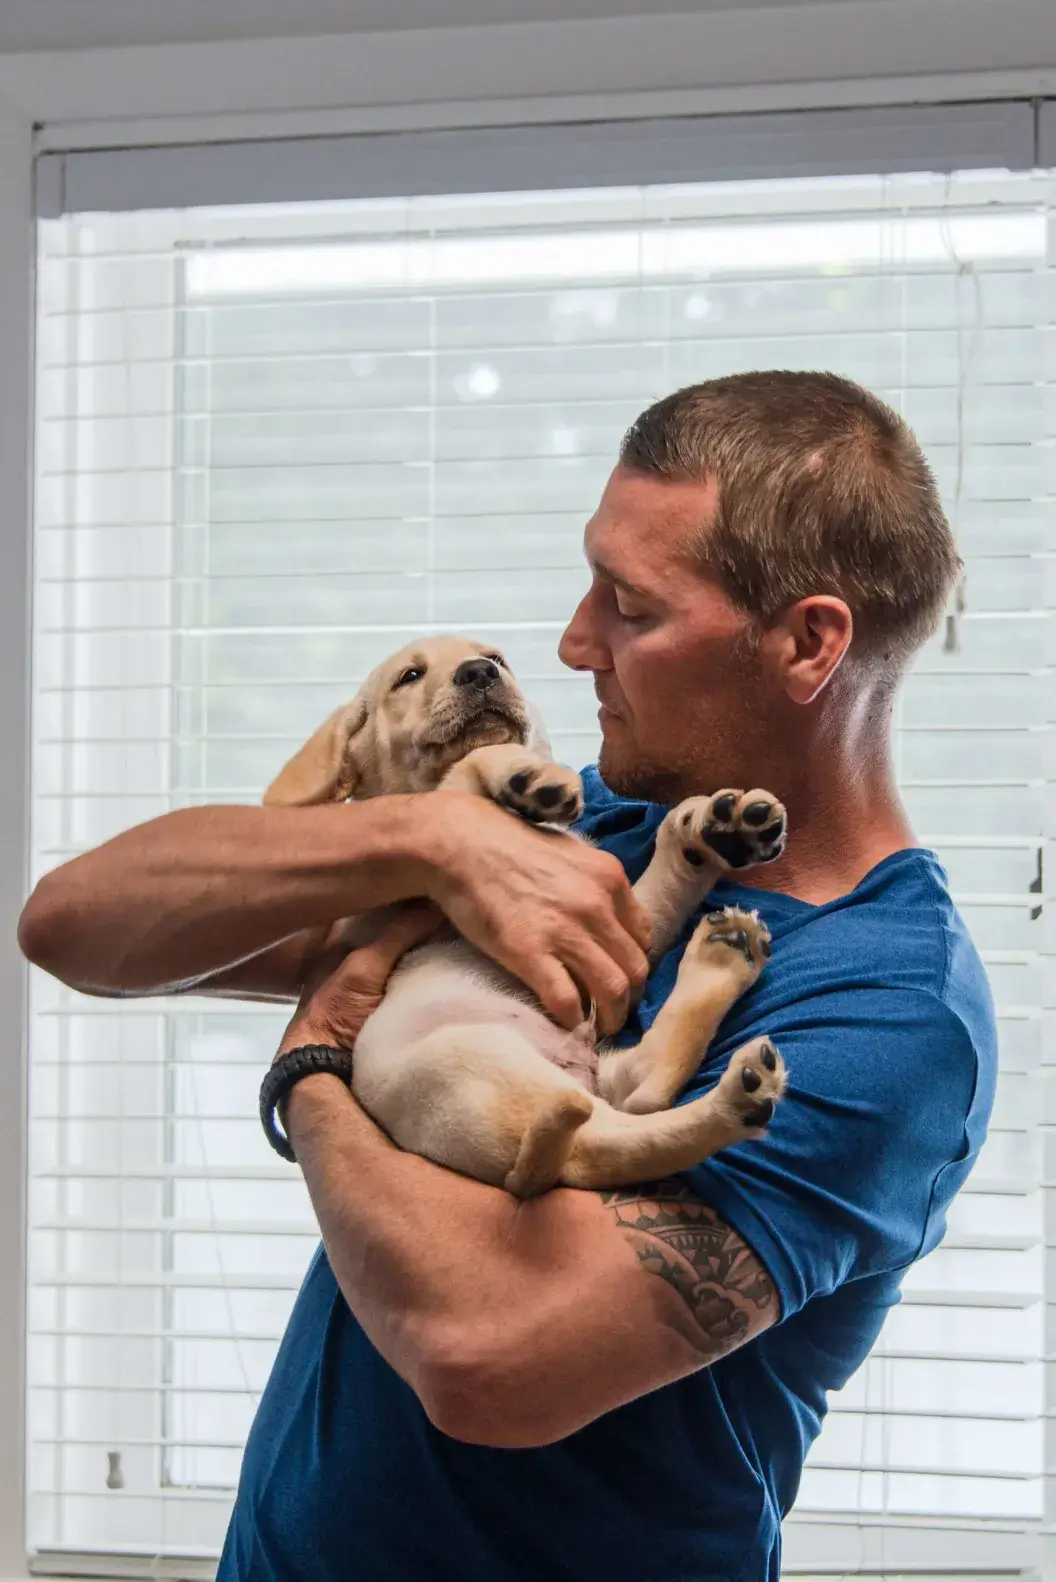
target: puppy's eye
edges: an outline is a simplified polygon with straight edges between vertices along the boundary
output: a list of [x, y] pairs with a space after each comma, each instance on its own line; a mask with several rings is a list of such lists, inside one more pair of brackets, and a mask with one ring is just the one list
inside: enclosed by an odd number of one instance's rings
[[501, 654], [493, 652], [482, 656], [503, 668], [507, 668], [506, 662], [504, 658]]
[[395, 683], [393, 689], [394, 690], [413, 683], [421, 679], [425, 673], [424, 669], [419, 667], [411, 667], [403, 671]]

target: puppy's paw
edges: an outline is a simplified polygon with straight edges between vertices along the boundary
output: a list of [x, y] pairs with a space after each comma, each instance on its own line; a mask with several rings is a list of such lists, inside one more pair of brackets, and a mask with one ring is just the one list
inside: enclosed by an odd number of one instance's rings
[[787, 1088], [787, 1071], [781, 1056], [768, 1038], [764, 1036], [753, 1041], [735, 1052], [716, 1089], [716, 1096], [721, 1100], [730, 1120], [734, 1139], [758, 1137], [763, 1134]]
[[748, 912], [738, 907], [727, 907], [706, 915], [692, 936], [690, 946], [696, 958], [717, 965], [723, 964], [728, 952], [732, 952], [757, 974], [772, 955], [770, 932], [756, 911]]
[[692, 867], [717, 866], [723, 871], [737, 870], [775, 860], [783, 852], [787, 823], [783, 805], [766, 791], [723, 790], [710, 797], [690, 798], [675, 807], [665, 821], [684, 861]]
[[583, 805], [581, 780], [577, 773], [557, 763], [539, 760], [526, 753], [521, 760], [513, 763], [495, 792], [495, 800], [524, 819], [537, 824], [569, 825], [581, 816]]

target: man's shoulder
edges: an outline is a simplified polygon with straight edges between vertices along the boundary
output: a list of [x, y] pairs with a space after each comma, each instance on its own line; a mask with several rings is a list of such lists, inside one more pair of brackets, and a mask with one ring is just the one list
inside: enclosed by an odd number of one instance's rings
[[807, 975], [812, 983], [819, 978], [827, 985], [921, 992], [957, 1013], [979, 995], [987, 996], [985, 968], [949, 891], [945, 875], [933, 851], [911, 848], [892, 854], [871, 870], [851, 892], [826, 905], [813, 907], [782, 897], [759, 896], [759, 908], [775, 939], [775, 959], [795, 976]]
[[[799, 1058], [813, 1069], [848, 1064], [857, 1070], [856, 1082], [883, 1087], [919, 1076], [922, 1061], [939, 1060], [958, 1070], [968, 1089], [978, 1084], [982, 1098], [993, 1088], [997, 1061], [996, 1021], [985, 970], [953, 902], [934, 853], [908, 849], [883, 861], [851, 893], [823, 906], [812, 906], [791, 897], [724, 883], [714, 890], [708, 906], [731, 904], [757, 908], [772, 935], [772, 956], [756, 984], [732, 1009], [722, 1026], [714, 1053], [724, 1055], [763, 1032], [800, 1053]], [[673, 972], [658, 973], [652, 997], [658, 1005], [673, 982]]]
[[884, 1054], [885, 1078], [897, 1081], [900, 1065], [918, 1074], [924, 1054], [964, 1068], [965, 1078], [979, 1084], [981, 1099], [992, 1089], [997, 1063], [996, 1021], [989, 984], [981, 958], [949, 893], [944, 872], [932, 852], [912, 848], [886, 859], [849, 895], [832, 904], [774, 922], [773, 956], [759, 984], [757, 1012], [772, 1025], [809, 1032], [815, 1048], [831, 1042], [824, 1034], [852, 1034], [858, 1047]]

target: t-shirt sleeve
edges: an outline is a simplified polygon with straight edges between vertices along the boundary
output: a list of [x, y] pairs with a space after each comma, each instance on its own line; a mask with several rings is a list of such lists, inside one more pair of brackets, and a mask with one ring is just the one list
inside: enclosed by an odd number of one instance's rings
[[[779, 1048], [789, 1070], [789, 1089], [764, 1138], [735, 1145], [683, 1173], [698, 1195], [742, 1235], [768, 1270], [787, 1318], [815, 1296], [829, 1294], [850, 1278], [904, 1267], [937, 1240], [943, 1227], [943, 1206], [970, 1168], [972, 1151], [966, 1128], [977, 1079], [977, 1057], [965, 1025], [942, 1001], [920, 990], [855, 988], [815, 995], [779, 1013], [762, 1028]], [[704, 1065], [678, 1102], [686, 1102], [711, 1089], [725, 1068], [732, 1049]]]

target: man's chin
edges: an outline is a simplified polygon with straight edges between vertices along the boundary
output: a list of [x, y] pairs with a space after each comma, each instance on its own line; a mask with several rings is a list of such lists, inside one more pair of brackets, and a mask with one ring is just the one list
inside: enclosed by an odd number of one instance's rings
[[609, 742], [603, 741], [598, 760], [598, 770], [606, 786], [619, 797], [654, 802], [670, 805], [682, 799], [686, 793], [680, 775], [620, 750], [615, 750]]

